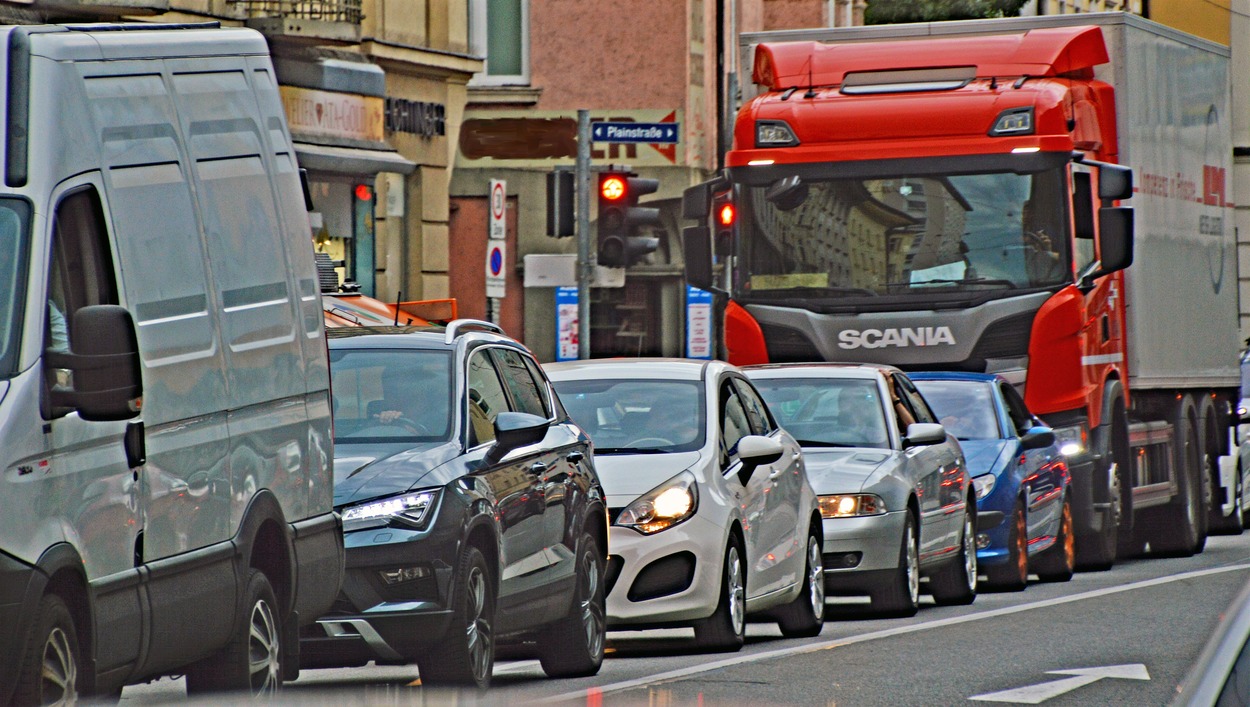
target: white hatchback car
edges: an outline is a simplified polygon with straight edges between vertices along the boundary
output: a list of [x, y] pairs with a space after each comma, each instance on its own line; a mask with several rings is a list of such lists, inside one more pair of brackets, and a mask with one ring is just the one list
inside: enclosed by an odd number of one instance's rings
[[759, 393], [738, 369], [724, 362], [675, 359], [627, 359], [548, 364], [544, 367], [571, 417], [593, 438], [597, 471], [607, 495], [611, 520], [607, 608], [609, 629], [694, 626], [697, 642], [708, 650], [736, 650], [742, 646], [747, 619], [776, 620], [786, 636], [814, 636], [823, 627], [824, 597], [821, 518], [816, 498], [808, 482], [799, 443], [777, 425]]

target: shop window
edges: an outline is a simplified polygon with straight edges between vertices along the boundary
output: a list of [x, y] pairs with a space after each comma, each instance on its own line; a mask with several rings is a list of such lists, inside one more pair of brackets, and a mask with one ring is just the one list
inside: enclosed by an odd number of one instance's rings
[[529, 85], [529, 0], [469, 0], [469, 32], [471, 53], [486, 58], [484, 70], [475, 76], [472, 83], [476, 85]]

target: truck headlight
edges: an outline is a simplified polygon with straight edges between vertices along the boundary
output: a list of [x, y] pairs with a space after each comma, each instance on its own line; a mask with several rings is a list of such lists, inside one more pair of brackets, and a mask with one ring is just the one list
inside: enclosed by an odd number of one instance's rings
[[994, 488], [996, 484], [996, 478], [994, 473], [974, 477], [972, 481], [977, 501], [988, 495]]
[[345, 530], [353, 530], [365, 527], [386, 525], [393, 521], [398, 521], [418, 528], [424, 524], [437, 496], [437, 490], [427, 490], [373, 501], [345, 508], [341, 517]]
[[1061, 453], [1066, 457], [1075, 457], [1084, 455], [1088, 447], [1088, 431], [1084, 424], [1052, 428]]
[[841, 495], [823, 495], [818, 498], [820, 510], [822, 517], [828, 519], [848, 517], [880, 515], [886, 513], [886, 506], [883, 499], [873, 494], [845, 494]]
[[684, 471], [635, 500], [621, 512], [615, 521], [615, 525], [629, 527], [645, 535], [657, 533], [680, 523], [693, 516], [697, 509], [698, 496], [696, 479], [690, 471]]

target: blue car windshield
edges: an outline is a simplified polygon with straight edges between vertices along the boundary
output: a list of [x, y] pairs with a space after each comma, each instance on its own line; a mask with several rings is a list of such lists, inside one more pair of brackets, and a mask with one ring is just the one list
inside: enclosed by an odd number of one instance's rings
[[889, 439], [881, 398], [875, 379], [792, 379], [788, 378], [770, 379], [752, 378], [754, 383], [780, 424], [804, 447], [854, 447], [889, 448]]
[[633, 379], [553, 381], [553, 385], [571, 418], [594, 439], [596, 454], [645, 454], [693, 451], [703, 447], [706, 437], [706, 408], [702, 384], [694, 381]]
[[449, 440], [452, 432], [452, 384], [451, 357], [448, 352], [407, 349], [331, 349], [330, 355], [336, 443], [420, 443]]
[[961, 440], [996, 439], [1002, 438], [990, 383], [976, 381], [912, 380], [948, 432]]
[[19, 371], [19, 351], [26, 298], [29, 245], [30, 206], [27, 201], [11, 198], [0, 198], [0, 380], [11, 378]]

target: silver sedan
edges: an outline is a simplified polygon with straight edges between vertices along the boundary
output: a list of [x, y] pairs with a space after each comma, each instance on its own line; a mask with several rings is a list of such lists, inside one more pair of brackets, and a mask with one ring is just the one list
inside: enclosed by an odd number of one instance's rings
[[819, 497], [824, 529], [824, 559], [826, 590], [830, 595], [868, 595], [874, 614], [911, 616], [917, 611], [922, 577], [927, 580], [927, 589], [938, 604], [970, 604], [978, 593], [975, 538], [976, 502], [959, 443], [945, 431], [911, 381], [899, 370], [883, 365], [790, 364], [749, 367], [744, 369], [765, 398], [777, 419], [802, 445], [810, 482]]

